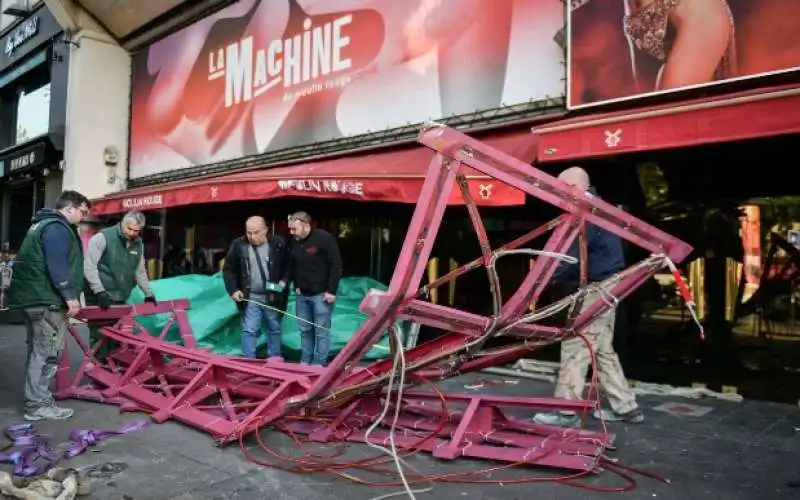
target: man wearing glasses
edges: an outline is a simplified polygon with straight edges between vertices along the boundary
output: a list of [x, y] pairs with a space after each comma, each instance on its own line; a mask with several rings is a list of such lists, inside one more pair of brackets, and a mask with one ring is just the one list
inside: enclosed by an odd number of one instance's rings
[[333, 236], [326, 231], [311, 227], [312, 218], [305, 212], [297, 212], [289, 216], [289, 229], [296, 241], [292, 248], [292, 279], [296, 295], [296, 310], [301, 336], [301, 364], [323, 366], [327, 361], [330, 349], [330, 329], [332, 312], [338, 286], [342, 273], [342, 263], [338, 244]]
[[[104, 229], [93, 235], [89, 241], [83, 268], [87, 288], [85, 296], [87, 305], [96, 305], [105, 310], [114, 304], [125, 304], [132, 290], [138, 285], [145, 294], [144, 302], [156, 302], [147, 274], [144, 253], [144, 245], [140, 235], [146, 224], [145, 216], [139, 212], [134, 211], [126, 213], [119, 224]], [[102, 348], [96, 354], [97, 360], [103, 360], [109, 352], [115, 348], [117, 344], [108, 338]], [[102, 338], [98, 328], [90, 328], [90, 346], [93, 347]]]
[[9, 288], [8, 303], [10, 308], [21, 310], [28, 336], [26, 369], [24, 389], [24, 419], [32, 421], [45, 419], [60, 420], [71, 418], [73, 410], [55, 406], [51, 386], [57, 371], [66, 336], [69, 318], [75, 316], [80, 310], [79, 296], [84, 285], [82, 244], [77, 231], [77, 225], [89, 215], [90, 201], [83, 195], [74, 191], [64, 191], [56, 201], [55, 209], [42, 209], [35, 215], [18, 252], [14, 268], [14, 277]]

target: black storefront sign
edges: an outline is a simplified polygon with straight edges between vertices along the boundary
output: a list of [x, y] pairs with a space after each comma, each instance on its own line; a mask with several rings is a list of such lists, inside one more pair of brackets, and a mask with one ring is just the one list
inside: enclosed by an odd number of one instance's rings
[[[43, 1], [28, 15], [10, 26], [0, 37], [0, 177], [6, 177], [57, 164], [60, 158], [52, 158], [54, 150], [63, 150], [63, 140], [66, 121], [66, 103], [69, 48], [56, 42], [62, 38], [63, 30]], [[49, 109], [43, 109], [36, 112], [49, 113], [49, 128], [46, 135], [15, 146], [16, 126], [20, 121], [19, 112], [19, 86], [23, 84], [43, 84], [43, 72], [36, 73], [36, 81], [24, 81], [26, 73], [44, 66], [48, 67], [50, 90]]]
[[53, 147], [48, 137], [44, 137], [18, 148], [14, 148], [10, 151], [5, 151], [0, 154], [0, 178], [10, 177], [31, 172], [42, 168], [49, 165], [58, 159], [54, 155]]
[[0, 39], [0, 74], [24, 58], [63, 31], [53, 15], [46, 7], [44, 1], [31, 15], [20, 21], [5, 33]]
[[6, 37], [6, 41], [3, 49], [6, 56], [10, 58], [18, 48], [22, 47], [39, 33], [39, 16], [34, 16], [24, 20], [20, 25], [16, 26], [12, 32]]

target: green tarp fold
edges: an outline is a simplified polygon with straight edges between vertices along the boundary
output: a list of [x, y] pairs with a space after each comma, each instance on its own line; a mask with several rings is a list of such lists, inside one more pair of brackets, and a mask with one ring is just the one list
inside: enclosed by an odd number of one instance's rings
[[[241, 356], [241, 319], [235, 304], [225, 291], [221, 273], [212, 276], [200, 275], [188, 275], [158, 280], [151, 282], [157, 300], [189, 299], [191, 306], [187, 316], [195, 338], [199, 346], [212, 349], [218, 355]], [[387, 290], [385, 285], [366, 277], [350, 277], [341, 279], [332, 319], [331, 334], [331, 355], [338, 353], [367, 318], [358, 308], [369, 289]], [[283, 355], [288, 360], [299, 360], [300, 350], [300, 336], [298, 322], [294, 317], [294, 293], [289, 296], [287, 311], [290, 315], [283, 315]], [[152, 334], [156, 334], [162, 330], [168, 319], [168, 313], [137, 318], [138, 322]], [[379, 359], [389, 356], [388, 338], [385, 334], [367, 354], [366, 359]], [[128, 303], [140, 303], [143, 299], [143, 293], [136, 287], [128, 299]], [[171, 341], [180, 343], [180, 337], [175, 325], [166, 338]], [[264, 356], [265, 334], [259, 338], [260, 355]]]

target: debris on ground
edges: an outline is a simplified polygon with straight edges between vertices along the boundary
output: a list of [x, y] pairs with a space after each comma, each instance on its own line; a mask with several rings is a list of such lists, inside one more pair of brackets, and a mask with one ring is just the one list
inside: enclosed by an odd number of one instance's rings
[[100, 478], [104, 479], [108, 479], [124, 471], [128, 468], [128, 464], [122, 463], [106, 463], [104, 464], [96, 465], [87, 469], [85, 473], [87, 477], [98, 479]]
[[24, 500], [71, 500], [77, 497], [89, 495], [91, 491], [90, 483], [84, 479], [76, 469], [70, 468], [55, 468], [48, 470], [45, 476], [41, 478], [17, 477], [0, 470], [0, 493], [9, 497]]
[[740, 394], [716, 392], [703, 387], [675, 387], [665, 384], [659, 384], [631, 381], [631, 384], [636, 394], [641, 395], [669, 396], [682, 397], [693, 399], [710, 398], [739, 403], [744, 399]]
[[464, 385], [464, 388], [470, 390], [475, 390], [483, 388], [492, 387], [497, 387], [502, 386], [506, 384], [516, 384], [519, 382], [515, 380], [486, 379], [481, 378], [476, 380], [471, 384]]

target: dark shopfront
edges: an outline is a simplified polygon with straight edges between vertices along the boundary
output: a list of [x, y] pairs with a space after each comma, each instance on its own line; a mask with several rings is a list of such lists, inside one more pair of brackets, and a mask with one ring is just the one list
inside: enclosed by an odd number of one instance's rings
[[44, 206], [50, 206], [61, 190], [61, 174], [66, 116], [66, 99], [69, 51], [63, 41], [61, 28], [49, 10], [43, 4], [28, 15], [8, 27], [0, 36], [0, 193], [2, 197], [0, 207], [0, 240], [3, 250], [15, 252], [21, 242], [33, 213]]
[[[336, 236], [343, 256], [345, 276], [367, 276], [385, 283], [389, 282], [433, 154], [429, 149], [414, 144], [392, 148], [356, 153], [290, 165], [198, 178], [123, 191], [94, 201], [93, 214], [114, 223], [126, 210], [137, 209], [146, 212], [150, 232], [144, 236], [149, 243], [147, 252], [152, 276], [168, 277], [183, 274], [212, 274], [216, 272], [231, 240], [242, 233], [244, 220], [250, 215], [264, 215], [274, 232], [288, 236], [286, 215], [299, 210], [308, 211], [315, 218], [315, 224]], [[487, 219], [487, 230], [494, 240], [509, 241], [527, 230], [514, 221], [530, 218], [524, 193], [474, 173], [467, 173], [468, 189]], [[448, 208], [446, 226], [440, 231], [429, 266], [429, 277], [440, 276], [459, 263], [463, 264], [481, 254], [468, 215], [457, 195]], [[530, 161], [535, 146], [527, 124], [474, 134], [479, 140], [510, 155]], [[432, 294], [432, 299], [461, 305], [456, 296], [484, 297], [489, 283], [481, 284], [480, 293], [470, 294], [466, 285], [477, 272], [458, 280], [459, 293], [453, 288], [442, 294]]]

